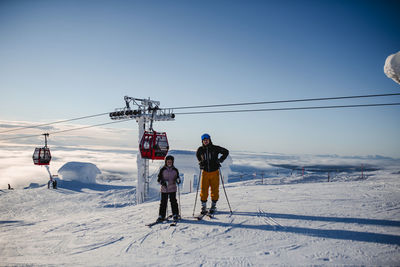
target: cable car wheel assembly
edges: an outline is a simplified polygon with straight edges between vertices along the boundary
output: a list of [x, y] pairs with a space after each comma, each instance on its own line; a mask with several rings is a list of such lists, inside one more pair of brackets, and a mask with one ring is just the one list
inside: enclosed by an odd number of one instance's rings
[[[171, 109], [159, 109], [160, 102], [148, 99], [141, 99], [125, 96], [124, 99], [126, 104], [125, 108], [117, 109], [109, 114], [110, 118], [113, 120], [136, 119], [139, 124], [139, 119], [143, 119], [144, 125], [142, 129], [146, 129], [140, 137], [139, 146], [140, 154], [143, 159], [158, 160], [164, 160], [167, 154], [168, 154], [169, 146], [168, 140], [166, 132], [158, 132], [153, 129], [153, 121], [163, 121], [174, 120], [176, 114], [173, 114]], [[135, 110], [130, 108], [130, 102], [139, 107]], [[145, 124], [149, 122], [149, 126], [147, 130]], [[142, 128], [142, 125], [138, 126]]]

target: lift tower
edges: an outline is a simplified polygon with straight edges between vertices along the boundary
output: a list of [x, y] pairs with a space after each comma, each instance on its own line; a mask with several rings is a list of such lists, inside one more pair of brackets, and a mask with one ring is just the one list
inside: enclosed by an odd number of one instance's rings
[[[126, 107], [117, 109], [109, 114], [109, 115], [112, 120], [120, 120], [135, 119], [138, 124], [139, 129], [138, 138], [138, 145], [146, 131], [152, 130], [153, 121], [169, 121], [174, 120], [175, 116], [172, 111], [172, 109], [159, 109], [160, 102], [149, 99], [141, 99], [124, 96]], [[136, 195], [137, 203], [139, 204], [144, 202], [148, 196], [149, 192], [149, 159], [143, 158], [139, 149], [137, 156], [137, 167], [138, 175], [137, 180]], [[136, 109], [130, 108], [130, 103], [137, 107]]]

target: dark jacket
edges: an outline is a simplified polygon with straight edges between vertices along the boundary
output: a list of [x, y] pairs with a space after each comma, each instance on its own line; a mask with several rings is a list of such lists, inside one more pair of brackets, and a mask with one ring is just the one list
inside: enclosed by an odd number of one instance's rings
[[[199, 147], [197, 151], [196, 156], [199, 162], [200, 168], [204, 170], [204, 171], [211, 172], [218, 170], [221, 165], [219, 164], [221, 163], [226, 159], [229, 154], [228, 150], [222, 147], [218, 146], [212, 144], [211, 140], [210, 139], [210, 143], [206, 146], [203, 145]], [[222, 155], [219, 159], [219, 154], [223, 154]]]

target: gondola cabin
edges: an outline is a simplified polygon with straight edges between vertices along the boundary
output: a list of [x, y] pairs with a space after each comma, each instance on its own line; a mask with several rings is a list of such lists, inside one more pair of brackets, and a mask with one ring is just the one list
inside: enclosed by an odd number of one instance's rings
[[51, 160], [51, 155], [50, 150], [48, 147], [44, 147], [40, 148], [39, 147], [35, 149], [35, 150], [32, 157], [35, 165], [49, 165]]
[[169, 148], [169, 146], [167, 136], [165, 132], [145, 131], [145, 132], [142, 137], [139, 147], [141, 154], [142, 158], [156, 160], [164, 160], [168, 152]]
[[47, 146], [47, 138], [49, 135], [50, 134], [46, 133], [42, 135], [46, 136], [45, 137], [45, 146], [43, 147], [37, 147], [34, 152], [32, 157], [35, 165], [49, 165], [51, 160], [51, 155], [50, 150]]

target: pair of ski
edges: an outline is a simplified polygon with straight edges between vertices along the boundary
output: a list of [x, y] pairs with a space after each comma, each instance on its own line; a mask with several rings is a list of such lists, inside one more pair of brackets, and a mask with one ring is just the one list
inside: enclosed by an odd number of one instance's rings
[[210, 218], [211, 219], [215, 218], [214, 217], [215, 212], [211, 212], [209, 211], [206, 213], [202, 214], [202, 213], [197, 216], [194, 217], [198, 220], [201, 220], [206, 216]]
[[[163, 224], [165, 222], [169, 222], [169, 220], [167, 219], [163, 220], [158, 221], [158, 220], [154, 222], [147, 224], [145, 225], [151, 228], [153, 226], [157, 224]], [[170, 226], [176, 226], [178, 221], [179, 220], [173, 220], [170, 224]]]
[[[205, 216], [209, 217], [210, 219], [214, 219], [215, 212], [206, 211], [208, 213], [200, 214], [194, 217], [195, 218], [198, 220], [202, 220]], [[159, 224], [164, 224], [164, 222], [169, 222], [168, 217], [167, 219], [153, 222], [145, 225], [151, 228], [153, 226]], [[170, 226], [176, 226], [179, 220], [173, 220], [170, 224]]]

